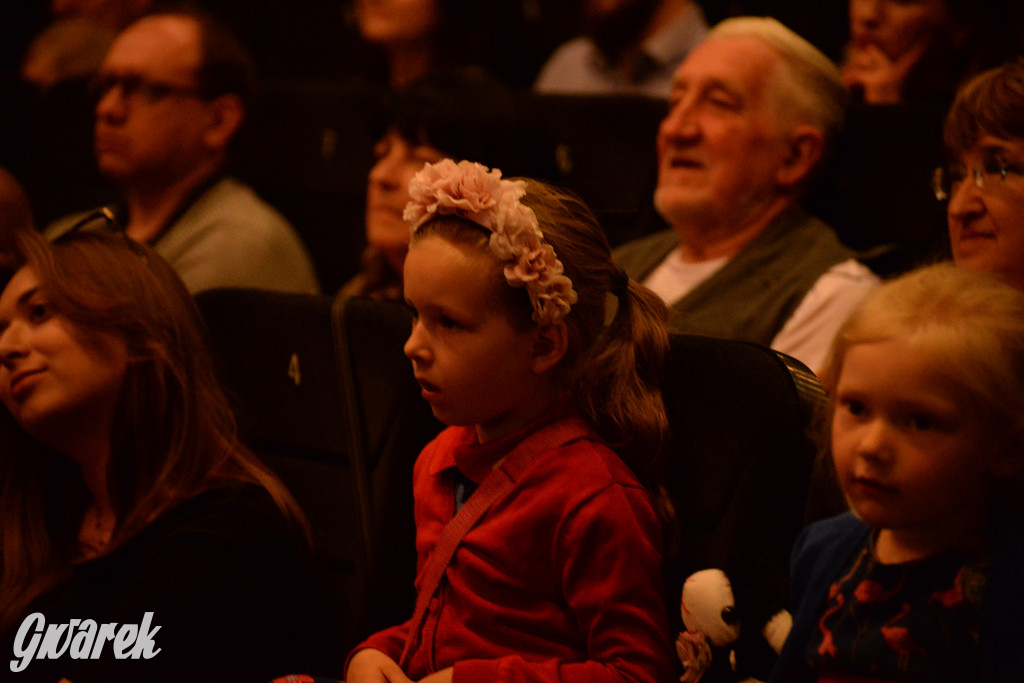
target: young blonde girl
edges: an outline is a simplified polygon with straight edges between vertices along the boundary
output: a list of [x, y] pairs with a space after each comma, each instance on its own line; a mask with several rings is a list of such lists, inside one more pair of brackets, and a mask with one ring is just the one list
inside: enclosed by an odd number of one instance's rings
[[[450, 427], [423, 450], [413, 470], [418, 558], [417, 611], [409, 621], [371, 636], [349, 658], [347, 682], [428, 680], [666, 681], [673, 673], [666, 607], [662, 595], [660, 525], [649, 495], [633, 473], [645, 471], [664, 438], [667, 424], [656, 382], [668, 346], [661, 301], [613, 267], [604, 234], [589, 211], [577, 199], [533, 180], [508, 180], [478, 164], [445, 160], [423, 168], [410, 185], [411, 246], [405, 265], [405, 297], [416, 317], [405, 351], [434, 414]], [[458, 533], [450, 531], [472, 514], [477, 516]], [[633, 468], [628, 467], [606, 444], [612, 444]]]
[[1024, 622], [1019, 618], [1024, 606], [1024, 527], [1019, 506], [1024, 445], [1024, 294], [988, 275], [942, 263], [904, 276], [874, 292], [843, 326], [834, 344], [832, 363], [825, 379], [831, 393], [831, 456], [852, 512], [811, 526], [796, 543], [793, 558], [795, 622], [772, 681], [1024, 681]]

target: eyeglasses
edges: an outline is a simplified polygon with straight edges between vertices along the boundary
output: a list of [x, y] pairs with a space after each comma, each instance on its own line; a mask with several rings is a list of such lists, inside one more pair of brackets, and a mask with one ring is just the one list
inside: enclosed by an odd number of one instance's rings
[[95, 78], [91, 85], [91, 91], [97, 102], [113, 90], [119, 87], [124, 98], [129, 99], [136, 99], [150, 104], [171, 96], [204, 99], [209, 99], [207, 94], [198, 86], [192, 86], [147, 79], [140, 76], [126, 76], [106, 75]]
[[68, 240], [71, 236], [79, 232], [86, 232], [96, 230], [105, 231], [119, 235], [133, 252], [144, 262], [148, 263], [149, 259], [143, 246], [127, 234], [124, 226], [118, 219], [114, 211], [109, 207], [104, 206], [89, 213], [76, 222], [68, 229], [51, 240], [55, 244]]
[[124, 228], [117, 219], [116, 215], [110, 207], [104, 206], [89, 213], [73, 224], [69, 229], [57, 236], [54, 241], [58, 241], [83, 229], [89, 227], [90, 229], [100, 227], [104, 228], [111, 232], [124, 234], [127, 236]]
[[933, 173], [932, 186], [936, 199], [940, 201], [947, 201], [959, 188], [962, 182], [970, 175], [976, 188], [987, 193], [997, 193], [1007, 189], [1020, 191], [1024, 189], [1024, 167], [1018, 164], [994, 160], [985, 163], [983, 169], [967, 168], [962, 165], [953, 164], [946, 167], [937, 167]]

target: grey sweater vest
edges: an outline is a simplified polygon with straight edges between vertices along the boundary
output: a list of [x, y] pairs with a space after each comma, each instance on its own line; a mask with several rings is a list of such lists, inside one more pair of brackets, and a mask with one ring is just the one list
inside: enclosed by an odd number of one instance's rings
[[[781, 215], [724, 266], [673, 305], [669, 325], [672, 331], [749, 341], [768, 345], [781, 329], [813, 285], [830, 267], [850, 258], [853, 253], [841, 244], [835, 234], [826, 224], [796, 208]], [[615, 250], [614, 259], [634, 280], [642, 281], [679, 245], [678, 237], [671, 229], [626, 244]]]

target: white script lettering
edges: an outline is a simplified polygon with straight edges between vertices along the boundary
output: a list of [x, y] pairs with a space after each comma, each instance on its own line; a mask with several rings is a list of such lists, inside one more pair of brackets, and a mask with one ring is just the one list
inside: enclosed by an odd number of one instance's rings
[[153, 612], [145, 612], [141, 625], [109, 623], [98, 624], [93, 620], [72, 619], [66, 624], [46, 624], [44, 614], [37, 612], [26, 617], [17, 631], [13, 652], [15, 658], [10, 663], [10, 671], [17, 673], [25, 670], [32, 659], [58, 659], [66, 653], [73, 659], [99, 659], [105, 642], [113, 641], [114, 658], [119, 659], [151, 659], [162, 651], [156, 647], [154, 637], [161, 627], [152, 627]]

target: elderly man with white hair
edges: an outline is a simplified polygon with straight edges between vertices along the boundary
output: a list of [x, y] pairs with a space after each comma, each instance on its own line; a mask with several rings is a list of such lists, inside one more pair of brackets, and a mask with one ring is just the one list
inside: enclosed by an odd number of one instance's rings
[[792, 355], [817, 372], [823, 366], [832, 337], [849, 312], [878, 281], [837, 239], [831, 228], [799, 208], [800, 198], [843, 118], [846, 96], [837, 67], [812, 45], [775, 20], [764, 18], [733, 18], [716, 25], [674, 74], [669, 112], [658, 133], [659, 173], [654, 202], [671, 229], [619, 247], [615, 258], [630, 275], [658, 293], [672, 308], [671, 326], [677, 331], [758, 342]]

